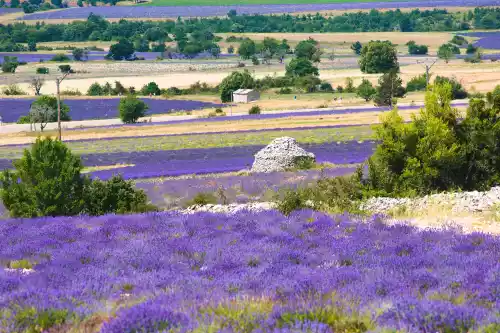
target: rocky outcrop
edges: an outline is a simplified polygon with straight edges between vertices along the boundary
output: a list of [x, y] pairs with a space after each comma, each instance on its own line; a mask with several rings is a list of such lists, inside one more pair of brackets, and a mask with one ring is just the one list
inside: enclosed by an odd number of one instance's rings
[[494, 187], [487, 191], [481, 192], [477, 191], [463, 192], [452, 192], [429, 195], [419, 198], [398, 198], [378, 197], [367, 200], [360, 208], [373, 213], [386, 213], [392, 210], [402, 208], [411, 211], [424, 211], [430, 208], [439, 206], [444, 209], [449, 208], [453, 212], [465, 212], [463, 213], [490, 211], [495, 205], [500, 204], [500, 187]]
[[187, 214], [201, 212], [205, 212], [227, 214], [233, 214], [237, 213], [241, 211], [246, 211], [259, 212], [273, 209], [277, 206], [273, 203], [267, 202], [256, 202], [252, 203], [240, 204], [235, 204], [223, 205], [217, 204], [197, 205], [191, 206], [180, 212]]
[[255, 155], [255, 159], [251, 169], [252, 172], [261, 172], [265, 173], [274, 172], [280, 172], [295, 168], [303, 165], [315, 163], [315, 155], [306, 151], [298, 145], [295, 139], [290, 137], [282, 137], [274, 140], [267, 146], [261, 150]]

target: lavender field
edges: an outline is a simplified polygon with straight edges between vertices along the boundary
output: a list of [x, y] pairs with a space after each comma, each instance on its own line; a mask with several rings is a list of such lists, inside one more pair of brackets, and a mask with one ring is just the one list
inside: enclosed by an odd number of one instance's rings
[[[254, 154], [264, 147], [264, 145], [247, 145], [243, 146], [233, 146], [217, 148], [138, 151], [130, 151], [99, 153], [84, 153], [80, 155], [84, 166], [90, 167], [115, 165], [119, 164], [134, 165], [120, 168], [92, 172], [92, 176], [102, 179], [108, 179], [114, 174], [122, 174], [124, 178], [129, 179], [156, 178], [154, 177], [189, 175], [194, 174], [198, 175], [203, 174], [233, 172], [251, 168], [254, 158]], [[329, 163], [339, 165], [363, 163], [373, 152], [376, 143], [371, 141], [361, 142], [353, 141], [351, 142], [333, 142], [321, 144], [307, 144], [302, 146], [307, 150], [315, 154], [318, 163]], [[12, 164], [12, 158], [0, 159], [0, 169], [10, 168]], [[20, 156], [21, 150], [17, 150], [17, 156]]]
[[355, 167], [338, 167], [336, 168], [325, 168], [321, 170], [301, 170], [290, 172], [258, 173], [252, 174], [222, 175], [214, 175], [168, 178], [140, 179], [135, 181], [136, 187], [144, 190], [154, 205], [163, 209], [172, 209], [185, 206], [199, 193], [210, 193], [214, 194], [222, 190], [225, 198], [225, 202], [218, 198], [220, 204], [227, 203], [237, 203], [241, 204], [251, 202], [268, 201], [272, 200], [274, 195], [281, 190], [303, 188], [310, 186], [320, 178], [342, 176], [351, 174], [355, 171]]
[[[0, 64], [5, 56], [16, 56], [20, 62], [32, 63], [45, 62], [50, 61], [56, 53], [38, 53], [0, 52]], [[89, 51], [87, 57], [82, 60], [85, 61], [103, 61], [108, 52], [102, 51]], [[161, 52], [135, 52], [136, 57], [146, 60], [156, 60], [162, 56]], [[207, 52], [203, 52], [189, 59], [199, 59], [214, 58], [211, 54]], [[189, 58], [181, 53], [170, 53], [170, 59], [184, 60]], [[223, 58], [236, 57], [238, 55], [230, 54], [220, 54], [219, 57]], [[70, 53], [65, 54], [72, 60], [74, 60], [74, 56]], [[164, 58], [167, 58], [166, 54]]]
[[460, 0], [456, 1], [446, 0], [422, 0], [418, 1], [359, 2], [320, 4], [290, 4], [268, 5], [231, 5], [223, 6], [219, 5], [209, 6], [140, 6], [136, 7], [132, 6], [94, 7], [70, 8], [56, 11], [42, 12], [24, 15], [21, 19], [26, 20], [69, 19], [86, 19], [90, 13], [98, 14], [107, 18], [139, 18], [190, 17], [225, 16], [229, 10], [234, 9], [241, 14], [263, 14], [282, 13], [305, 12], [331, 10], [364, 9], [404, 8], [435, 7], [492, 6], [498, 5], [498, 0]]
[[[65, 99], [62, 101], [69, 106], [70, 110], [69, 114], [73, 120], [103, 119], [118, 118], [118, 110], [119, 98], [83, 99]], [[190, 111], [206, 108], [215, 108], [223, 105], [199, 101], [181, 100], [172, 100], [143, 98], [142, 100], [149, 106], [148, 115], [159, 114], [164, 114], [179, 110]], [[3, 97], [0, 101], [0, 112], [3, 122], [16, 122], [22, 116], [28, 114], [30, 106], [34, 99], [26, 98], [11, 99]]]
[[[499, 49], [500, 51], [500, 31], [494, 31], [490, 32], [477, 32], [461, 33], [461, 35], [465, 36], [481, 38], [478, 41], [474, 42], [474, 45], [485, 49]], [[500, 55], [499, 57], [496, 59], [500, 58]]]
[[235, 215], [159, 213], [144, 215], [6, 220], [0, 224], [0, 237], [9, 241], [0, 242], [0, 321], [5, 332], [56, 332], [66, 331], [112, 333], [137, 332], [379, 332], [499, 332], [500, 240], [497, 236], [478, 233], [465, 235], [453, 230], [419, 230], [405, 225], [387, 226], [376, 216], [361, 224], [350, 216], [331, 216], [303, 209], [286, 217], [275, 211], [257, 213], [243, 212]]

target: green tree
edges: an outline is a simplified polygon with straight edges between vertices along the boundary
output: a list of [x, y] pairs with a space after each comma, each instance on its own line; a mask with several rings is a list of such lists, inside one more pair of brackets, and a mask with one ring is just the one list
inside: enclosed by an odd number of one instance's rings
[[424, 55], [428, 53], [428, 46], [424, 45], [419, 45], [414, 42], [416, 41], [411, 41], [406, 44], [408, 47], [408, 53], [412, 55]]
[[78, 61], [82, 61], [86, 54], [85, 50], [84, 50], [80, 48], [75, 48], [74, 50], [73, 48], [72, 54], [75, 60]]
[[369, 176], [366, 182], [368, 191], [373, 194], [381, 195], [402, 196], [423, 195], [431, 192], [460, 189], [465, 191], [486, 189], [498, 182], [500, 176], [498, 166], [500, 161], [498, 116], [500, 109], [500, 97], [489, 107], [484, 100], [472, 99], [463, 120], [463, 115], [451, 107], [452, 87], [449, 82], [430, 87], [426, 94], [425, 105], [410, 123], [406, 123], [396, 110], [384, 116], [382, 126], [378, 127], [376, 136], [380, 143], [369, 162]]
[[63, 143], [49, 138], [44, 139], [38, 138], [29, 151], [25, 148], [22, 159], [13, 162], [15, 171], [5, 170], [0, 178], [1, 189], [0, 193], [3, 203], [12, 217], [24, 217], [28, 218], [44, 216], [76, 215], [81, 211], [84, 204], [83, 195], [84, 180], [80, 174], [83, 167], [79, 157], [73, 155]]
[[72, 69], [70, 65], [64, 64], [65, 65], [60, 65], [58, 66], [59, 70], [63, 73], [71, 73], [72, 71]]
[[37, 50], [37, 45], [35, 40], [31, 39], [28, 42], [28, 51], [32, 52], [36, 52]]
[[[47, 122], [57, 122], [57, 98], [54, 96], [50, 96], [44, 95], [46, 96], [41, 96], [36, 99], [31, 105], [31, 109], [38, 108], [51, 110], [49, 119], [47, 119]], [[68, 105], [61, 101], [60, 105], [61, 111], [61, 121], [70, 121], [71, 119], [70, 114], [69, 116], [70, 109]]]
[[227, 49], [228, 54], [233, 54], [234, 52], [234, 48], [231, 44]]
[[277, 54], [280, 47], [278, 40], [269, 37], [265, 37], [262, 43], [262, 51], [264, 52], [268, 52], [271, 58], [275, 56]]
[[345, 79], [345, 91], [348, 93], [354, 93], [356, 91], [356, 87], [355, 89], [354, 84], [352, 78], [349, 77]]
[[257, 50], [256, 46], [255, 41], [247, 39], [249, 40], [244, 40], [240, 45], [238, 50], [238, 54], [244, 59], [249, 59], [256, 54]]
[[392, 107], [396, 102], [395, 98], [399, 97], [403, 97], [405, 94], [405, 90], [402, 84], [402, 79], [398, 75], [396, 71], [392, 71], [382, 75], [379, 79], [379, 85], [375, 96], [374, 101], [377, 106], [388, 106]]
[[473, 54], [477, 52], [478, 48], [476, 47], [472, 44], [468, 44], [466, 50], [466, 54]]
[[161, 91], [158, 85], [154, 82], [149, 82], [148, 84], [143, 86], [141, 90], [141, 94], [145, 96], [150, 95], [150, 94], [156, 96], [160, 95], [161, 93]]
[[[445, 60], [446, 63], [448, 63], [451, 58], [456, 54], [456, 50], [453, 48], [457, 46], [453, 46], [449, 44], [444, 44], [439, 47], [437, 54], [439, 58]], [[458, 51], [458, 55], [460, 52], [461, 51]]]
[[315, 76], [319, 75], [318, 68], [314, 66], [311, 62], [305, 58], [293, 58], [290, 62], [286, 67], [286, 75], [294, 77], [301, 77], [309, 75], [315, 75]]
[[259, 114], [261, 113], [261, 109], [258, 105], [254, 105], [249, 109], [248, 114], [251, 115]]
[[295, 48], [295, 49], [294, 53], [297, 58], [303, 58], [310, 61], [315, 62], [320, 62], [321, 52], [321, 51], [318, 46], [318, 42], [311, 38], [307, 39], [309, 40], [306, 40], [299, 42]]
[[393, 71], [399, 71], [399, 66], [396, 49], [392, 43], [388, 41], [370, 41], [368, 44], [364, 45], [361, 51], [361, 56], [359, 63], [361, 71], [365, 73], [385, 73]]
[[97, 216], [112, 213], [125, 214], [134, 212], [139, 213], [157, 210], [158, 209], [149, 203], [147, 196], [143, 190], [136, 189], [133, 182], [124, 180], [121, 175], [114, 175], [111, 179], [104, 181], [96, 179], [91, 182], [87, 182], [84, 188], [84, 202], [83, 213], [88, 215]]
[[420, 75], [412, 78], [408, 81], [406, 89], [407, 92], [420, 91], [425, 91], [427, 87], [427, 79], [426, 74], [422, 74]]
[[219, 90], [221, 95], [221, 102], [228, 102], [232, 101], [232, 94], [235, 90], [242, 89], [249, 89], [254, 88], [255, 82], [248, 70], [241, 72], [234, 72], [225, 78], [223, 80], [219, 86]]
[[70, 59], [67, 55], [63, 53], [61, 53], [54, 55], [50, 60], [50, 61], [59, 62], [66, 62], [70, 61]]
[[361, 53], [362, 48], [362, 44], [358, 41], [357, 41], [351, 45], [351, 50], [353, 50], [353, 51], [356, 55], [360, 55]]
[[435, 84], [440, 85], [449, 84], [451, 88], [451, 98], [454, 99], [464, 99], [468, 97], [468, 93], [467, 92], [460, 82], [459, 82], [454, 78], [449, 78], [440, 76], [436, 76], [434, 83]]
[[104, 95], [103, 88], [98, 82], [94, 82], [88, 89], [87, 91], [87, 95], [90, 96], [100, 96]]
[[109, 58], [115, 60], [127, 60], [131, 58], [134, 53], [134, 46], [129, 40], [125, 39], [121, 39], [118, 43], [114, 44], [111, 45], [108, 53], [107, 58]]
[[376, 89], [375, 89], [370, 81], [366, 79], [363, 79], [360, 85], [357, 87], [356, 92], [357, 96], [361, 98], [365, 99], [366, 102], [370, 101], [374, 96], [376, 92]]
[[18, 57], [10, 56], [4, 56], [4, 60], [1, 66], [2, 70], [2, 72], [7, 73], [15, 73], [16, 70], [19, 65], [17, 58]]
[[304, 76], [298, 77], [294, 79], [294, 83], [296, 87], [302, 89], [304, 92], [309, 93], [315, 92], [317, 89], [317, 87], [321, 85], [321, 81], [317, 76], [311, 75], [308, 75]]
[[125, 123], [136, 123], [140, 117], [144, 117], [146, 112], [148, 109], [148, 105], [144, 102], [131, 94], [120, 100], [118, 108], [119, 112], [120, 119]]

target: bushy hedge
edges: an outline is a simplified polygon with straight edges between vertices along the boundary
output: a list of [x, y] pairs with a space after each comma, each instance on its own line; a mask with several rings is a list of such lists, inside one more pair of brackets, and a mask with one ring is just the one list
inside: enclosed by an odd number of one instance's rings
[[293, 194], [287, 193], [278, 200], [282, 212], [289, 213], [294, 207], [301, 208], [305, 206], [332, 211], [356, 210], [361, 200], [374, 196], [408, 197], [424, 195], [435, 192], [459, 190], [467, 191], [476, 190], [485, 190], [500, 182], [500, 94], [490, 93], [487, 99], [472, 99], [464, 119], [451, 105], [453, 86], [448, 82], [432, 86], [426, 94], [425, 106], [410, 124], [405, 122], [396, 109], [383, 116], [381, 126], [377, 128], [376, 137], [379, 143], [374, 154], [353, 176], [321, 180], [313, 187], [300, 190]]
[[150, 211], [157, 209], [148, 203], [145, 193], [141, 190], [134, 189], [133, 183], [123, 180], [119, 175], [106, 182], [94, 181], [81, 174], [83, 166], [79, 157], [72, 154], [64, 143], [50, 138], [38, 138], [29, 151], [25, 149], [23, 157], [13, 163], [15, 170], [5, 170], [0, 176], [0, 198], [12, 217], [70, 216], [81, 214], [97, 215], [109, 213], [125, 213]]

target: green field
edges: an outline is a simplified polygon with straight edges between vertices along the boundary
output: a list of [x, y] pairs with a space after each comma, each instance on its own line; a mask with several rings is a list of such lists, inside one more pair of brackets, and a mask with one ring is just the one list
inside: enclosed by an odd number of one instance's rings
[[313, 4], [336, 3], [349, 3], [372, 2], [382, 2], [405, 1], [413, 1], [411, 0], [153, 0], [139, 5], [144, 6], [177, 6], [213, 6], [236, 5], [259, 5], [276, 4], [280, 5], [289, 4]]

